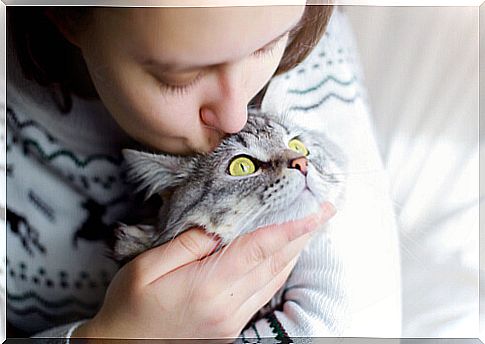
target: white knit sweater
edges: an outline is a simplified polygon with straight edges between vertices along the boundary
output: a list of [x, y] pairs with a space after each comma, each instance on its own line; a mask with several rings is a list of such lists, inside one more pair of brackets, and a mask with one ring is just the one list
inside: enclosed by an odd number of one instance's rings
[[[7, 320], [19, 329], [45, 337], [68, 338], [79, 321], [93, 316], [100, 307], [106, 289], [118, 266], [105, 256], [106, 247], [102, 239], [109, 230], [108, 225], [121, 218], [130, 205], [120, 168], [120, 151], [130, 140], [118, 127], [100, 102], [74, 98], [72, 111], [66, 115], [60, 114], [47, 92], [39, 86], [23, 78], [13, 55], [8, 55], [7, 118]], [[399, 337], [399, 276], [396, 233], [387, 192], [386, 179], [374, 140], [364, 93], [361, 86], [362, 77], [355, 61], [353, 41], [346, 20], [340, 12], [336, 11], [322, 40], [305, 61], [290, 71], [272, 80], [262, 104], [263, 110], [289, 112], [302, 125], [325, 132], [340, 145], [347, 154], [350, 166], [345, 204], [328, 226], [329, 230], [318, 237], [305, 249], [285, 286], [283, 307], [248, 325], [238, 341], [256, 342], [265, 337], [273, 337], [282, 342], [294, 336], [376, 335]], [[88, 231], [95, 226], [98, 232]]]

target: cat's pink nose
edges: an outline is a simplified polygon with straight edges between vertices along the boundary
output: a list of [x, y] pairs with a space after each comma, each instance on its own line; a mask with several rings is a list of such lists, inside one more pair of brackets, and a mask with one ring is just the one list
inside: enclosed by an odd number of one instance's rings
[[308, 161], [306, 157], [301, 157], [294, 159], [290, 160], [288, 167], [290, 168], [297, 169], [304, 175], [306, 176], [308, 171]]

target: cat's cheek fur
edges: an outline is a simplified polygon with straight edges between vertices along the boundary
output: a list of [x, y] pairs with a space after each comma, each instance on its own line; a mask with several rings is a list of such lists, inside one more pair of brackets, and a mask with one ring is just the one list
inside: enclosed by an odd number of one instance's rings
[[195, 225], [203, 227], [207, 233], [217, 235], [221, 240], [221, 244], [227, 244], [239, 236], [255, 229], [255, 220], [261, 215], [262, 209], [256, 196], [239, 197], [237, 194], [231, 197], [226, 196], [225, 202], [229, 206], [224, 206], [220, 201], [217, 212], [210, 207], [206, 209], [197, 208], [197, 211], [189, 211], [178, 221], [168, 223], [164, 232], [171, 235], [171, 237], [162, 237], [157, 243], [162, 243], [181, 233]]
[[242, 198], [237, 197], [231, 202], [232, 206], [223, 214], [220, 215], [218, 223], [211, 222], [207, 228], [208, 232], [216, 234], [221, 238], [223, 243], [226, 244], [230, 242], [239, 236], [255, 230], [257, 226], [256, 220], [266, 211], [261, 205], [258, 197], [256, 195]]

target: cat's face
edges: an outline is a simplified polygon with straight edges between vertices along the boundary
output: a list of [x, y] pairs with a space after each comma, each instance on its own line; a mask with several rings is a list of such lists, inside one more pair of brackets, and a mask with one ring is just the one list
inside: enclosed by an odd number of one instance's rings
[[241, 132], [227, 137], [213, 153], [191, 157], [177, 157], [162, 155], [154, 155], [132, 151], [125, 151], [125, 156], [130, 166], [131, 176], [136, 180], [141, 181], [141, 187], [147, 189], [150, 194], [161, 192], [169, 188], [173, 189], [168, 212], [162, 222], [165, 229], [162, 241], [165, 241], [193, 225], [204, 226], [208, 232], [215, 233], [226, 243], [238, 236], [265, 225], [284, 222], [300, 218], [317, 211], [320, 205], [325, 201], [335, 202], [342, 189], [341, 183], [343, 162], [340, 151], [320, 133], [312, 132], [291, 124], [287, 120], [271, 118], [267, 115], [250, 114], [247, 125]]

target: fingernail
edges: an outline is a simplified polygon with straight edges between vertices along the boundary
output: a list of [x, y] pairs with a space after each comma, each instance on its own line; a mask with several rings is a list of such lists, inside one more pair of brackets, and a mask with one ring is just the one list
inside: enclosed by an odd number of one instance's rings
[[335, 208], [330, 202], [326, 202], [321, 206], [321, 210], [318, 213], [314, 214], [303, 222], [302, 225], [296, 227], [300, 229], [292, 232], [290, 241], [298, 238], [308, 233], [312, 232], [316, 230], [325, 222], [333, 216], [336, 212]]
[[320, 222], [319, 219], [321, 218], [320, 214], [318, 217], [314, 217], [305, 224], [304, 229], [304, 234], [314, 231], [317, 227]]
[[310, 220], [307, 223], [304, 228], [305, 232], [306, 233], [311, 232], [319, 228], [319, 226], [332, 217], [336, 214], [336, 209], [331, 203], [327, 202], [326, 202], [321, 206], [321, 211], [317, 214]]

